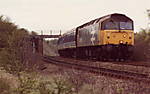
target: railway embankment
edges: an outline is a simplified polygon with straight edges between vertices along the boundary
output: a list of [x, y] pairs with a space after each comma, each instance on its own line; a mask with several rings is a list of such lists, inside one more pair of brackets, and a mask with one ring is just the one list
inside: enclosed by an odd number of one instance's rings
[[89, 66], [98, 67], [105, 68], [114, 70], [118, 70], [131, 72], [145, 74], [150, 75], [150, 63], [148, 62], [135, 62], [131, 61], [125, 62], [107, 62], [97, 61], [85, 60], [87, 61], [83, 60], [80, 60], [67, 58], [57, 57], [53, 57], [53, 59], [54, 59], [67, 62], [75, 64], [87, 65], [87, 66], [91, 65]]
[[[98, 75], [88, 72], [83, 71], [81, 70], [77, 70], [73, 68], [68, 68], [61, 66], [56, 65], [48, 63], [46, 63], [44, 64], [48, 67], [45, 70], [41, 71], [41, 74], [45, 76], [50, 75], [48, 76], [55, 75], [60, 75], [62, 76], [70, 82], [74, 87], [75, 92], [78, 92], [78, 94], [149, 94], [150, 90], [150, 85], [143, 83], [140, 81], [136, 82], [129, 80], [119, 79], [107, 76], [102, 75]], [[106, 62], [103, 66], [107, 66]]]

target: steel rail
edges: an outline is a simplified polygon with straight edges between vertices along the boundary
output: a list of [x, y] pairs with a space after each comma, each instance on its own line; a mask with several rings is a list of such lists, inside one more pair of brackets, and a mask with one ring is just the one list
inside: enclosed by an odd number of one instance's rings
[[45, 56], [44, 55], [43, 60], [46, 62], [51, 63], [57, 65], [61, 65], [59, 66], [65, 67], [72, 68], [85, 71], [97, 74], [101, 74], [101, 75], [113, 77], [121, 79], [132, 80], [138, 82], [143, 82], [149, 84], [150, 84], [150, 79], [149, 75], [145, 74], [131, 72], [119, 70], [115, 70], [104, 68], [93, 66], [84, 65], [75, 63], [70, 63], [66, 61], [58, 60], [54, 59], [56, 58], [52, 58]]

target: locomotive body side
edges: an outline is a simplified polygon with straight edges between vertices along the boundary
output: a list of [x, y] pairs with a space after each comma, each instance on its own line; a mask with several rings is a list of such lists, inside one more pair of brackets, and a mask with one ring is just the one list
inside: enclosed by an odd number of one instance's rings
[[99, 24], [98, 23], [94, 23], [96, 24], [93, 24], [86, 26], [82, 28], [79, 28], [77, 32], [78, 32], [77, 35], [77, 46], [79, 47], [92, 46], [99, 45], [99, 38], [98, 40], [99, 36], [100, 31], [99, 33], [100, 30], [99, 29]]

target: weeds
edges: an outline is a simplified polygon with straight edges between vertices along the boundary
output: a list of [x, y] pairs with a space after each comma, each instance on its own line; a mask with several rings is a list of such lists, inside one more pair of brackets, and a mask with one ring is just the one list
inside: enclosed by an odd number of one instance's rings
[[0, 78], [0, 94], [10, 94], [11, 92], [11, 88], [10, 84], [6, 79], [2, 78]]

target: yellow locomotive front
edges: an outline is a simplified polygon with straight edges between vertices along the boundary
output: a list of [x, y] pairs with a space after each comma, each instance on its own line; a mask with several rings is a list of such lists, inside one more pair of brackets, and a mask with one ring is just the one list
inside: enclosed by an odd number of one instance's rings
[[[103, 49], [104, 51], [105, 49], [105, 58], [106, 56], [109, 57], [114, 57], [114, 56], [118, 58], [122, 58], [126, 59], [126, 58], [130, 57], [133, 52], [134, 39], [133, 22], [131, 19], [124, 15], [121, 15], [115, 14], [113, 15], [108, 19], [103, 20], [101, 23], [101, 29], [99, 33], [99, 44], [104, 46]], [[108, 53], [110, 54], [107, 54]]]
[[133, 23], [131, 22], [122, 22], [108, 21], [110, 22], [106, 22], [105, 25], [103, 22], [102, 26], [102, 30], [100, 32], [100, 37], [101, 39], [99, 40], [103, 40], [99, 43], [103, 45], [108, 44], [121, 44], [134, 45], [134, 36], [133, 27]]

